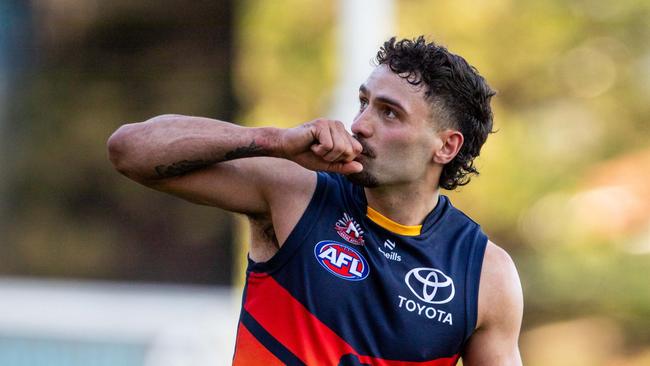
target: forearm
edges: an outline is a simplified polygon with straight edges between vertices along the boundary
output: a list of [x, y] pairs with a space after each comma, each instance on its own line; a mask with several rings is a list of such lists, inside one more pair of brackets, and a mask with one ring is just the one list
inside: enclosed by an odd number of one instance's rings
[[280, 156], [279, 139], [279, 130], [275, 128], [246, 128], [229, 123], [205, 118], [174, 115], [162, 115], [143, 122], [123, 125], [111, 135], [108, 141], [109, 158], [117, 170], [132, 179], [143, 182], [182, 175], [226, 160], [256, 156]]

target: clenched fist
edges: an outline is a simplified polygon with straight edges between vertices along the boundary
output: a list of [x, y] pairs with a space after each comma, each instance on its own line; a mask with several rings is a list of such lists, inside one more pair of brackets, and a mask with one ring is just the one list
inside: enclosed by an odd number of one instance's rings
[[354, 160], [362, 151], [362, 145], [351, 135], [347, 132], [343, 124], [339, 121], [320, 118], [303, 124], [297, 127], [283, 130], [280, 137], [283, 156], [311, 170], [329, 171], [344, 174], [360, 173], [364, 167], [359, 162]]

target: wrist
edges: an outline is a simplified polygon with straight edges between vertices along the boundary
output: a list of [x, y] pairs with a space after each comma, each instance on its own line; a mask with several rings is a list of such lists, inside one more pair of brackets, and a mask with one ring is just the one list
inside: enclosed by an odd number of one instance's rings
[[282, 143], [282, 135], [283, 129], [274, 127], [260, 127], [255, 129], [255, 136], [253, 140], [258, 147], [263, 151], [264, 151], [266, 156], [282, 158], [286, 158]]

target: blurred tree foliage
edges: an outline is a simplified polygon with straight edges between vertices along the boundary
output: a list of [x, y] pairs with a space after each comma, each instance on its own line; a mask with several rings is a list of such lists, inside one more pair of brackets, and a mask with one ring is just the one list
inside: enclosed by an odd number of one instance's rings
[[238, 99], [243, 107], [239, 120], [251, 125], [295, 126], [299, 123], [311, 120], [323, 114], [329, 106], [331, 89], [335, 80], [334, 56], [333, 56], [335, 36], [334, 31], [335, 2], [311, 0], [284, 0], [279, 2], [258, 0], [247, 0], [239, 3], [239, 13], [236, 38], [237, 52], [237, 62], [235, 72]]
[[34, 57], [21, 75], [21, 82], [12, 84], [4, 142], [12, 157], [3, 219], [4, 225], [0, 249], [0, 272], [4, 274], [55, 276], [131, 280], [229, 284], [231, 274], [231, 217], [224, 212], [183, 202], [137, 185], [116, 173], [107, 159], [105, 143], [110, 133], [123, 123], [141, 121], [158, 114], [175, 113], [232, 117], [237, 110], [231, 84], [233, 12], [229, 1], [207, 1], [189, 2], [166, 0], [157, 3], [123, 1], [101, 2], [76, 2], [40, 1], [31, 3], [31, 43], [20, 46], [33, 49]]

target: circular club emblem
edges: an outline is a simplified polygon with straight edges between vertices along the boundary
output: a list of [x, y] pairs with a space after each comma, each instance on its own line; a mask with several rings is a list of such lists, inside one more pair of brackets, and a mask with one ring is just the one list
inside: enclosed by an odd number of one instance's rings
[[332, 274], [340, 278], [351, 281], [359, 281], [365, 279], [369, 273], [369, 267], [365, 258], [356, 250], [341, 243], [329, 240], [325, 240], [317, 243], [314, 249], [314, 255], [322, 267]]
[[441, 271], [434, 268], [421, 267], [410, 270], [405, 277], [405, 282], [414, 295], [421, 300], [431, 304], [443, 304], [452, 300], [455, 294], [455, 288], [452, 279]]

